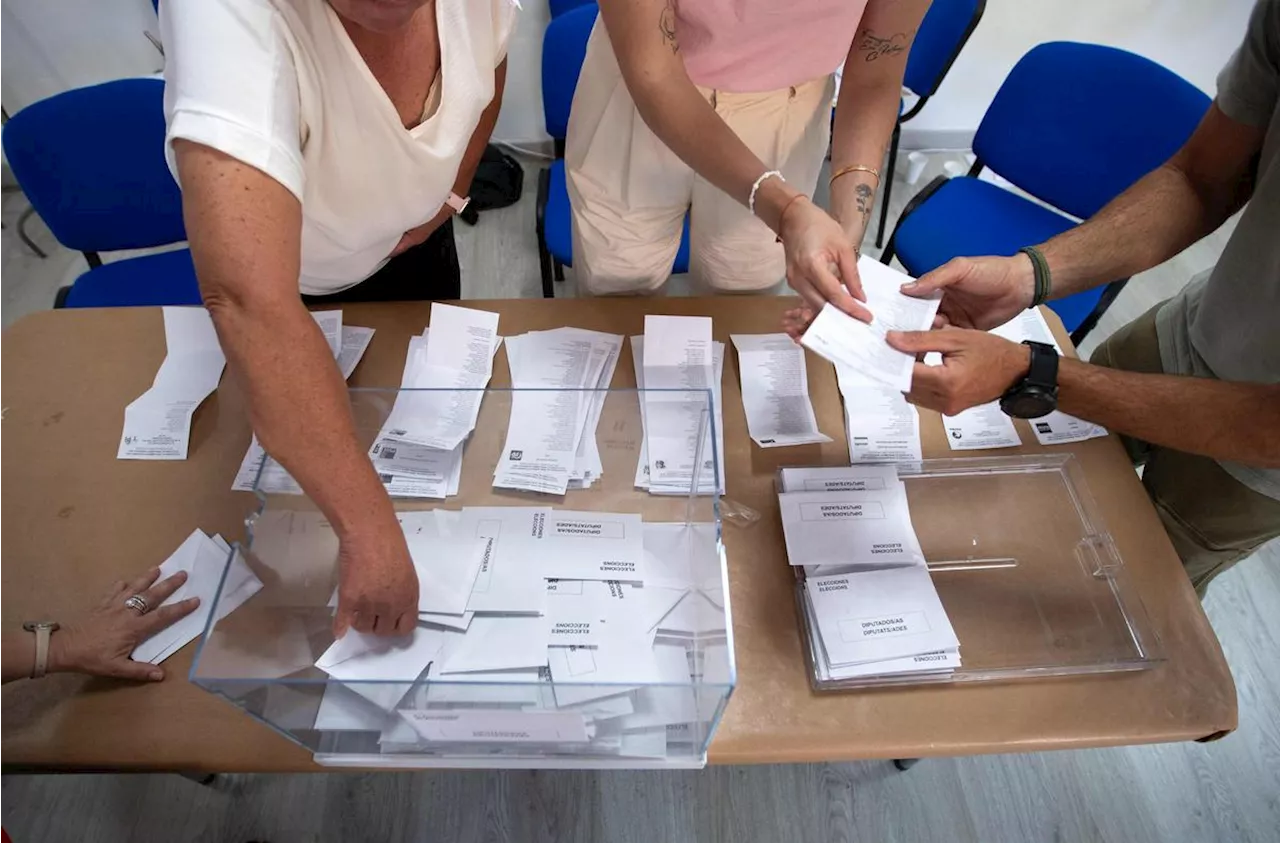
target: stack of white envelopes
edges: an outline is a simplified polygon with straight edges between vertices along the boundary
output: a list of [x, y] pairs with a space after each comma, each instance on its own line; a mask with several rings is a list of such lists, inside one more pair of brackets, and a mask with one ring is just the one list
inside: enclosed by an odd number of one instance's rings
[[862, 466], [782, 469], [779, 499], [789, 562], [804, 569], [801, 604], [814, 659], [815, 678], [819, 684], [870, 677], [947, 673], [960, 666], [959, 643], [935, 587], [909, 515], [906, 490], [894, 466]]
[[588, 488], [603, 475], [603, 465], [596, 438], [596, 431], [622, 346], [622, 336], [568, 327], [507, 337], [506, 346], [512, 385], [510, 416], [506, 441], [494, 473], [494, 487], [564, 495], [569, 488]]
[[[400, 519], [420, 581], [419, 623], [409, 636], [385, 639], [349, 630], [318, 658], [315, 665], [338, 682], [327, 685], [314, 727], [322, 731], [377, 731], [382, 752], [423, 751], [434, 745], [520, 741], [557, 745], [557, 750], [656, 759], [703, 736], [723, 694], [698, 692], [699, 683], [728, 686], [730, 677], [725, 608], [714, 524], [643, 523], [639, 514], [512, 506], [400, 512]], [[255, 551], [268, 561], [278, 554], [336, 557], [337, 537], [320, 515], [307, 512], [265, 512], [255, 525]]]
[[646, 315], [644, 337], [632, 336], [631, 342], [636, 381], [639, 391], [643, 439], [634, 484], [655, 494], [689, 495], [696, 485], [697, 495], [725, 490], [724, 441], [721, 385], [725, 345], [712, 339], [712, 318]]

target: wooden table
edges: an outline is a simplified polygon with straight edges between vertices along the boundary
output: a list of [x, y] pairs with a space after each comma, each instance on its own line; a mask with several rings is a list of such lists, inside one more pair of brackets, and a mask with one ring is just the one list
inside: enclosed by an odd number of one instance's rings
[[[809, 687], [773, 488], [773, 472], [782, 464], [848, 462], [843, 436], [824, 446], [762, 451], [749, 441], [734, 356], [730, 353], [723, 382], [728, 496], [764, 513], [750, 529], [726, 528], [738, 670], [738, 685], [710, 751], [711, 763], [801, 762], [1025, 751], [1213, 738], [1236, 728], [1235, 687], [1216, 638], [1143, 489], [1115, 437], [1053, 448], [1076, 454], [1167, 655], [1167, 661], [1148, 671], [1032, 682], [934, 686], [819, 695]], [[31, 617], [74, 618], [111, 582], [163, 560], [194, 527], [240, 538], [247, 494], [228, 491], [251, 434], [241, 397], [228, 377], [194, 417], [189, 458], [181, 462], [118, 461], [115, 457], [124, 406], [147, 389], [166, 352], [159, 309], [43, 311], [21, 320], [3, 335], [3, 617], [6, 630]], [[195, 644], [165, 662], [171, 678], [147, 687], [66, 675], [12, 684], [3, 690], [3, 763], [7, 769], [97, 769], [288, 772], [318, 770], [307, 751], [186, 681]], [[500, 312], [502, 334], [568, 325], [628, 335], [642, 333], [645, 312], [714, 315], [716, 335], [775, 332], [783, 303], [773, 298], [513, 300], [468, 303]], [[399, 384], [407, 338], [427, 325], [428, 303], [346, 306], [344, 322], [378, 329], [351, 385], [394, 388]], [[831, 367], [810, 366], [812, 400], [823, 430], [843, 431], [839, 394]], [[938, 416], [922, 412], [924, 456], [950, 456]], [[633, 385], [631, 362], [621, 361], [614, 385]], [[508, 383], [505, 356], [500, 354], [493, 383]]]

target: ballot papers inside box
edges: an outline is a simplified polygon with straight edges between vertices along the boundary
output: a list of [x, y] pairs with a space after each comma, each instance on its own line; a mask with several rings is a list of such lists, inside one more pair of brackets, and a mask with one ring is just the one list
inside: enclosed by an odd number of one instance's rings
[[[1078, 460], [1070, 455], [1044, 454], [1011, 457], [932, 459], [893, 464], [783, 468], [777, 484], [792, 523], [811, 527], [787, 538], [789, 550], [814, 558], [789, 558], [796, 580], [796, 605], [813, 687], [818, 690], [968, 681], [1038, 681], [1046, 677], [1148, 669], [1162, 661], [1162, 649], [1086, 483]], [[831, 510], [814, 515], [813, 498], [831, 500]], [[874, 552], [887, 546], [908, 551], [901, 559]]]
[[[536, 430], [536, 422], [522, 418], [520, 390], [491, 389], [480, 394], [476, 422], [462, 445], [455, 492], [440, 500], [392, 496], [419, 583], [418, 622], [411, 633], [390, 640], [351, 632], [334, 640], [339, 539], [331, 524], [305, 494], [266, 493], [247, 499], [245, 557], [263, 588], [210, 626], [197, 657], [191, 680], [266, 722], [332, 765], [408, 767], [700, 767], [735, 681], [726, 570], [715, 487], [685, 493], [657, 495], [635, 487], [634, 474], [644, 443], [640, 393], [634, 390], [584, 391], [592, 422], [592, 482], [557, 494], [495, 485], [495, 470], [508, 455], [510, 430]], [[398, 397], [396, 391], [352, 390], [351, 403], [360, 445], [369, 449], [383, 430]]]

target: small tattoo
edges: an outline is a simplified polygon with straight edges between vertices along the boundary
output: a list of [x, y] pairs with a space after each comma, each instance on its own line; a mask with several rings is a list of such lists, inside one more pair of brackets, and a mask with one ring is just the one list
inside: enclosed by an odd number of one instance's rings
[[857, 208], [864, 218], [864, 224], [871, 213], [874, 200], [874, 192], [870, 185], [863, 183], [855, 185], [855, 199]]
[[858, 51], [865, 54], [864, 62], [872, 62], [883, 56], [896, 56], [907, 50], [908, 34], [899, 32], [887, 38], [876, 35], [868, 29], [864, 29], [859, 34]]
[[660, 13], [659, 22], [659, 29], [665, 42], [669, 45], [674, 55], [679, 52], [679, 46], [676, 34], [676, 0], [667, 0], [666, 5]]

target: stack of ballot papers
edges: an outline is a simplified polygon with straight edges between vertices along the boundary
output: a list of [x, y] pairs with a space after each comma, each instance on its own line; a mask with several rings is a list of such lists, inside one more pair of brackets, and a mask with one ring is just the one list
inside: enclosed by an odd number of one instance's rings
[[904, 393], [910, 390], [915, 356], [894, 349], [886, 343], [888, 331], [925, 331], [931, 328], [941, 300], [941, 293], [922, 299], [905, 296], [899, 288], [914, 279], [864, 255], [858, 262], [858, 272], [866, 298], [865, 304], [873, 318], [870, 324], [855, 319], [827, 302], [801, 337], [801, 344], [837, 365], [846, 367], [877, 383]]
[[[515, 506], [399, 513], [420, 583], [419, 624], [408, 637], [382, 638], [351, 631], [333, 643], [314, 664], [338, 682], [327, 684], [314, 729], [378, 731], [383, 751], [411, 751], [442, 742], [552, 743], [627, 757], [665, 757], [671, 747], [697, 739], [731, 682], [716, 530], [714, 524], [642, 523], [640, 515]], [[333, 559], [338, 542], [321, 516], [307, 512], [265, 512], [255, 525], [255, 552], [269, 564], [275, 555], [310, 554]], [[716, 692], [695, 690], [697, 683], [715, 684]]]
[[[712, 318], [646, 315], [644, 337], [631, 337], [636, 380], [640, 395], [643, 440], [634, 485], [656, 494], [689, 494], [695, 485], [697, 494], [724, 493], [725, 467], [721, 379], [724, 361], [724, 344], [711, 339]], [[695, 466], [701, 441], [700, 466]], [[711, 393], [711, 407], [707, 399], [708, 389]]]
[[909, 515], [905, 487], [893, 466], [862, 466], [782, 469], [779, 501], [789, 561], [805, 571], [801, 583], [806, 628], [811, 642], [816, 680], [821, 683], [873, 677], [948, 673], [960, 666], [959, 643], [935, 588]]
[[391, 497], [417, 497], [441, 499], [458, 493], [465, 442], [474, 429], [484, 392], [492, 373], [492, 361], [503, 339], [497, 335], [498, 317], [497, 313], [432, 303], [430, 327], [419, 337], [411, 338], [399, 392], [390, 413], [368, 454]]
[[118, 459], [167, 460], [184, 460], [187, 456], [192, 417], [203, 400], [216, 389], [226, 362], [208, 313], [203, 307], [163, 307], [163, 316], [167, 354], [150, 388], [125, 408], [123, 429], [117, 455]]
[[506, 442], [494, 474], [494, 487], [564, 495], [569, 488], [588, 488], [602, 476], [603, 467], [595, 433], [621, 350], [622, 336], [568, 327], [545, 331], [537, 331], [505, 338], [512, 385], [510, 417]]
[[[374, 328], [343, 325], [342, 310], [332, 310], [312, 313], [326, 340], [344, 379], [349, 379], [361, 360], [373, 337]], [[252, 491], [256, 488], [265, 493], [302, 494], [302, 490], [283, 466], [268, 456], [255, 435], [237, 472], [232, 487], [232, 491]]]
[[193, 612], [141, 642], [130, 655], [135, 661], [159, 664], [203, 633], [210, 620], [224, 571], [230, 558], [230, 565], [220, 599], [216, 608], [218, 622], [230, 614], [262, 588], [262, 583], [248, 566], [237, 548], [233, 557], [232, 549], [220, 535], [209, 536], [197, 528], [160, 567], [160, 581], [185, 570], [188, 580], [161, 605], [168, 605], [197, 596], [201, 602]]
[[730, 335], [738, 356], [742, 396], [750, 437], [762, 448], [829, 442], [830, 438], [819, 431], [809, 392], [804, 349], [798, 346], [785, 334], [766, 334], [762, 335]]
[[[984, 449], [1019, 446], [1021, 440], [1013, 420], [1002, 412], [998, 400], [970, 408], [955, 416], [942, 416], [948, 443], [953, 450]], [[1055, 411], [1040, 418], [1027, 420], [1040, 445], [1071, 443], [1108, 435], [1105, 428], [1059, 411]], [[1010, 321], [990, 331], [1017, 344], [1027, 340], [1052, 345], [1060, 355], [1062, 350], [1039, 309], [1035, 308], [1023, 311]], [[927, 355], [924, 362], [929, 365], [941, 365], [941, 355], [935, 352]]]

